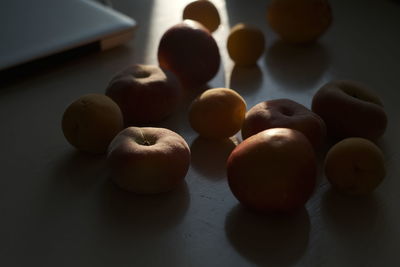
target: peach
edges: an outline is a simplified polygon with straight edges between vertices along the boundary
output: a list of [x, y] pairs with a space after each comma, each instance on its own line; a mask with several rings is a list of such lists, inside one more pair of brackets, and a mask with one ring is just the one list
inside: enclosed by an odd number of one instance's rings
[[326, 135], [326, 127], [324, 121], [316, 114], [304, 106], [296, 102], [289, 99], [275, 99], [273, 100], [265, 101], [258, 104], [251, 108], [247, 113], [241, 131], [243, 139], [245, 139], [261, 131], [272, 128], [289, 128], [297, 130], [303, 133], [308, 139], [314, 148], [318, 149], [323, 145]]
[[176, 109], [182, 98], [182, 89], [178, 80], [173, 73], [162, 69], [154, 65], [143, 65], [137, 64], [129, 67], [117, 74], [110, 82], [106, 90], [106, 94], [118, 104], [123, 114], [125, 125], [129, 126], [134, 125], [142, 125], [161, 121], [170, 115]]
[[176, 74], [183, 84], [188, 85], [201, 85], [205, 84], [213, 78], [218, 72], [220, 64], [220, 55], [218, 46], [215, 40], [206, 28], [201, 24], [192, 20], [184, 20], [184, 21], [172, 27], [164, 33], [160, 41], [158, 49], [158, 60], [161, 67], [169, 70]]
[[232, 28], [227, 41], [227, 47], [228, 53], [231, 58], [237, 65], [242, 66], [247, 66], [256, 64], [258, 60], [264, 51], [265, 47], [265, 41], [264, 36], [261, 30], [254, 26], [246, 25], [248, 24], [239, 23]]
[[194, 20], [200, 23], [206, 27], [210, 32], [214, 32], [218, 28], [220, 24], [220, 18], [219, 13], [217, 9], [213, 3], [207, 0], [197, 0], [190, 3], [184, 8], [183, 15], [183, 19], [189, 19]]
[[62, 128], [64, 135], [68, 142], [78, 150], [95, 154], [104, 153], [112, 139], [123, 129], [123, 119], [121, 111], [117, 104], [110, 98], [101, 94], [89, 94], [80, 97], [68, 106], [65, 111], [62, 118]]
[[336, 138], [357, 137], [361, 137], [369, 139], [373, 141], [376, 140], [384, 134], [387, 124], [387, 116], [380, 98], [364, 84], [358, 82], [346, 80], [338, 80], [327, 83], [318, 90], [314, 96], [312, 102], [312, 110], [320, 116], [326, 123], [328, 134]]
[[332, 12], [328, 0], [272, 0], [269, 4], [267, 10], [267, 20], [273, 31], [279, 35], [282, 40], [292, 43], [306, 43], [315, 41], [328, 29], [332, 22]]
[[178, 134], [168, 129], [147, 127], [142, 128], [136, 127], [129, 127], [119, 133], [112, 141], [108, 149], [107, 159], [109, 164], [112, 178], [115, 183], [122, 189], [140, 194], [155, 194], [169, 191], [175, 188], [183, 182], [190, 164], [190, 150], [185, 140]]
[[192, 128], [203, 137], [213, 139], [219, 139], [231, 137], [240, 130], [246, 113], [246, 105], [245, 101], [238, 93], [231, 89], [225, 88], [215, 88], [207, 90], [197, 97], [191, 104], [189, 111], [189, 121]]
[[227, 165], [227, 174], [229, 186], [234, 196], [245, 206], [256, 211], [266, 213], [276, 212], [280, 213], [291, 212], [304, 206], [304, 205], [313, 193], [316, 181], [317, 165], [314, 150], [307, 138], [300, 132], [296, 130], [285, 128], [273, 128], [258, 133], [245, 140], [236, 147], [228, 158]]
[[329, 151], [326, 157], [324, 169], [326, 177], [333, 187], [344, 194], [353, 195], [363, 195], [371, 193], [382, 181], [385, 176], [385, 167], [384, 156], [381, 150], [373, 143], [367, 139], [356, 137], [351, 137], [343, 140], [333, 146]]

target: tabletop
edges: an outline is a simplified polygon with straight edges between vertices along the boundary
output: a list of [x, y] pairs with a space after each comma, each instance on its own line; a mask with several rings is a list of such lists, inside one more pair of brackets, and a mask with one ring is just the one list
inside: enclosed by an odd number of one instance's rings
[[[268, 26], [265, 17], [267, 1], [213, 0], [221, 15], [222, 24], [213, 35], [219, 44], [222, 62], [218, 75], [208, 83], [209, 87], [228, 87], [234, 89], [244, 97], [249, 107], [268, 99], [287, 97], [309, 107], [314, 92], [327, 82], [336, 79], [350, 79], [363, 82], [375, 90], [383, 100], [389, 119], [388, 127], [379, 144], [385, 154], [387, 173], [386, 178], [373, 194], [362, 198], [351, 198], [342, 196], [333, 191], [321, 172], [315, 192], [304, 208], [292, 216], [283, 217], [261, 216], [244, 209], [233, 196], [228, 188], [225, 171], [225, 161], [235, 145], [233, 141], [209, 142], [202, 139], [188, 126], [186, 105], [157, 126], [169, 128], [182, 135], [190, 146], [192, 155], [191, 165], [183, 185], [170, 193], [153, 196], [140, 196], [122, 191], [110, 182], [105, 156], [92, 156], [77, 152], [66, 142], [61, 129], [61, 118], [66, 106], [81, 95], [89, 93], [103, 93], [110, 79], [120, 70], [134, 63], [157, 64], [157, 47], [161, 36], [168, 28], [181, 20], [182, 10], [189, 0], [112, 0], [113, 8], [134, 18], [139, 24], [134, 39], [124, 45], [107, 51], [82, 55], [16, 77], [2, 85], [0, 92], [0, 145], [1, 149], [0, 208], [0, 266], [34, 266], [400, 266], [400, 212], [399, 121], [400, 111], [398, 107], [400, 84], [400, 3], [391, 0], [331, 1], [334, 21], [327, 33], [314, 45], [297, 47], [289, 46], [281, 42]], [[266, 38], [266, 50], [256, 66], [249, 68], [236, 68], [226, 52], [226, 41], [230, 27], [240, 22], [250, 23], [262, 29]]]

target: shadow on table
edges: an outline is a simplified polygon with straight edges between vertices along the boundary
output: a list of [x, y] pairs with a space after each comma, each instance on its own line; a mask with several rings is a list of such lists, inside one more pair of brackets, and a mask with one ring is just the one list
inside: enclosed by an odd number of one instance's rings
[[103, 210], [104, 220], [105, 224], [109, 226], [113, 232], [127, 237], [128, 239], [133, 237], [132, 242], [137, 242], [140, 240], [146, 239], [163, 232], [176, 225], [183, 219], [189, 206], [190, 201], [189, 190], [187, 185], [184, 181], [180, 186], [169, 192], [153, 195], [141, 195], [125, 191], [116, 186], [110, 179], [104, 185], [103, 192], [101, 195], [101, 206]]
[[158, 127], [167, 128], [182, 135], [187, 132], [192, 131], [192, 129], [189, 123], [188, 116], [188, 112], [191, 104], [194, 99], [202, 93], [211, 87], [207, 84], [204, 85], [195, 86], [189, 87], [183, 87], [183, 95], [181, 103], [178, 106], [175, 111], [166, 118], [158, 123], [154, 123], [148, 126], [154, 127]]
[[236, 146], [235, 142], [229, 138], [218, 140], [214, 140], [206, 139], [201, 137], [197, 137], [191, 145], [191, 163], [193, 168], [200, 173], [204, 175], [205, 178], [216, 181], [226, 178], [226, 162], [229, 156], [232, 151]]
[[237, 66], [235, 65], [232, 70], [230, 80], [229, 87], [233, 89], [243, 96], [249, 95], [260, 89], [262, 85], [263, 78], [263, 74], [259, 66], [257, 65], [246, 67]]
[[[327, 231], [333, 234], [338, 241], [339, 239], [341, 246], [341, 250], [346, 251], [350, 251], [352, 255], [363, 255], [367, 250], [374, 253], [368, 257], [376, 257], [373, 255], [385, 255], [387, 251], [394, 248], [399, 241], [399, 237], [393, 228], [394, 226], [388, 221], [383, 209], [383, 204], [376, 193], [363, 197], [351, 197], [342, 195], [331, 189], [322, 196], [321, 203], [321, 211], [322, 218], [328, 228]], [[387, 253], [391, 255], [388, 259], [394, 254], [392, 253]]]
[[363, 240], [370, 231], [375, 228], [376, 220], [380, 213], [379, 198], [374, 194], [361, 197], [356, 197], [346, 196], [339, 193], [332, 189], [330, 189], [322, 196], [322, 206], [321, 208], [323, 219], [325, 219], [329, 226], [341, 236], [354, 240]]
[[94, 185], [104, 178], [104, 175], [107, 171], [106, 157], [104, 154], [98, 155], [93, 155], [78, 151], [71, 148], [71, 151], [62, 156], [56, 165], [53, 184], [58, 187], [68, 191], [76, 193], [83, 192], [87, 192], [92, 190]]
[[329, 53], [323, 44], [317, 43], [306, 45], [294, 45], [286, 43], [282, 41], [276, 41], [267, 51], [265, 59], [269, 75], [285, 86], [289, 89], [310, 89], [322, 76], [330, 64], [330, 57]]
[[267, 216], [254, 213], [237, 204], [229, 213], [226, 219], [225, 226], [226, 234], [233, 247], [243, 256], [255, 264], [263, 266], [290, 266], [296, 263], [303, 255], [308, 245], [310, 228], [310, 222], [308, 212], [304, 208], [297, 213], [290, 216], [284, 217]]

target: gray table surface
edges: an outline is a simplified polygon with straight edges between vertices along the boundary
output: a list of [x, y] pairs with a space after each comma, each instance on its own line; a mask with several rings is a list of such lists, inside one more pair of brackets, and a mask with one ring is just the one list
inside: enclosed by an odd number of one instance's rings
[[[332, 1], [334, 20], [331, 28], [315, 46], [294, 48], [281, 43], [265, 22], [265, 5], [269, 1], [213, 0], [222, 15], [222, 25], [214, 34], [220, 47], [223, 63], [217, 76], [209, 83], [210, 87], [230, 87], [242, 94], [250, 107], [259, 102], [273, 98], [288, 97], [309, 107], [313, 94], [324, 83], [333, 79], [352, 79], [366, 83], [382, 97], [389, 117], [389, 125], [380, 145], [386, 155], [387, 177], [373, 195], [360, 199], [350, 199], [333, 193], [322, 174], [319, 178], [319, 185], [306, 207], [293, 217], [287, 218], [260, 217], [242, 208], [228, 189], [224, 167], [225, 161], [233, 147], [233, 142], [210, 143], [198, 138], [187, 122], [185, 104], [174, 115], [158, 126], [170, 128], [184, 136], [192, 151], [192, 163], [184, 185], [171, 193], [152, 197], [141, 197], [121, 191], [110, 182], [104, 157], [93, 157], [76, 152], [64, 139], [60, 125], [61, 117], [66, 106], [73, 100], [86, 93], [102, 93], [111, 77], [118, 71], [133, 63], [157, 64], [156, 53], [159, 39], [167, 28], [180, 21], [182, 10], [188, 0], [113, 0], [114, 8], [136, 19], [139, 25], [134, 39], [126, 45], [101, 53], [90, 54], [58, 64], [6, 84], [0, 91], [0, 147], [2, 152], [0, 156], [1, 175], [0, 182], [0, 265], [5, 267], [18, 266], [284, 266], [400, 266], [400, 193], [399, 123], [400, 57], [400, 4], [390, 0]], [[239, 22], [246, 22], [259, 26], [266, 34], [267, 44], [265, 53], [254, 68], [246, 69], [235, 68], [227, 55], [225, 47], [229, 27]]]

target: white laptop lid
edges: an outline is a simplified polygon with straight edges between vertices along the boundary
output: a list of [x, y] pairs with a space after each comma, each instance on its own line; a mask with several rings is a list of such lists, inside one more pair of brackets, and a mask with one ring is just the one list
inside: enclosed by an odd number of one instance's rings
[[132, 37], [136, 22], [132, 19], [98, 3], [88, 0], [10, 0], [10, 1], [0, 0], [0, 70], [2, 70], [37, 59], [74, 48], [96, 42], [100, 42], [101, 48], [106, 49], [124, 42]]

